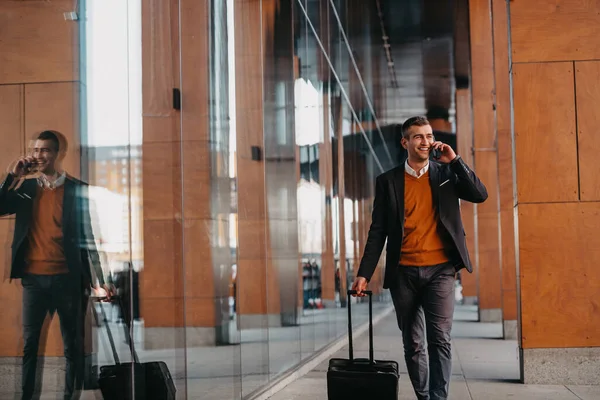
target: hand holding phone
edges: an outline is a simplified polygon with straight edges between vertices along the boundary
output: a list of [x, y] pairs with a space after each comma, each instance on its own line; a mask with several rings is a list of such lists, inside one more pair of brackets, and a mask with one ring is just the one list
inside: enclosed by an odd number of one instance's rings
[[431, 153], [432, 157], [436, 160], [438, 160], [441, 158], [442, 154], [441, 150], [439, 148], [431, 146]]
[[433, 159], [442, 163], [446, 164], [450, 162], [455, 158], [456, 158], [456, 154], [450, 145], [437, 141], [430, 146], [430, 153]]
[[12, 174], [18, 177], [26, 176], [35, 172], [37, 165], [37, 163], [34, 158], [30, 156], [20, 157], [11, 169]]

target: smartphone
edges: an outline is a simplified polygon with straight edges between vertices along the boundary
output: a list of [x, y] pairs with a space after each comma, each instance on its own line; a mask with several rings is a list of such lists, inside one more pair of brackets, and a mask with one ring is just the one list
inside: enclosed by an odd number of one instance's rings
[[431, 149], [431, 153], [432, 157], [436, 160], [440, 159], [442, 155], [441, 151], [437, 148], [433, 148], [433, 146]]

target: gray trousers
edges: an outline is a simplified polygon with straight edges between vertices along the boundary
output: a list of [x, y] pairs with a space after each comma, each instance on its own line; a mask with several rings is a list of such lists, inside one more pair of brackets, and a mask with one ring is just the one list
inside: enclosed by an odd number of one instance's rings
[[438, 400], [447, 399], [452, 366], [451, 355], [451, 334], [454, 306], [454, 295], [455, 269], [451, 262], [438, 265], [425, 267], [413, 267], [399, 266], [397, 284], [390, 289], [395, 309], [399, 327], [402, 332], [405, 358], [410, 378], [418, 400]]
[[81, 381], [83, 354], [83, 338], [82, 333], [83, 323], [81, 309], [82, 297], [80, 283], [67, 274], [55, 275], [28, 275], [22, 277], [23, 295], [23, 323], [24, 351], [22, 370], [22, 400], [29, 400], [33, 398], [36, 385], [36, 374], [40, 337], [44, 328], [44, 322], [48, 312], [52, 316], [56, 310], [59, 316], [64, 348], [64, 354], [66, 361], [64, 399], [80, 398], [78, 391]]

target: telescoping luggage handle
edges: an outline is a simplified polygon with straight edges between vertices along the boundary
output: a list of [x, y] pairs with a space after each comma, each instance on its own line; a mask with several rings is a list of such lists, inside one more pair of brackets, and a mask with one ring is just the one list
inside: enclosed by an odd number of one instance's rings
[[[368, 295], [369, 299], [369, 359], [370, 363], [374, 363], [373, 331], [372, 314], [372, 291], [366, 290], [361, 292]], [[354, 361], [353, 347], [351, 307], [351, 299], [348, 299], [347, 303], [348, 315], [348, 326], [349, 348], [349, 357], [350, 361]], [[348, 294], [349, 296], [357, 293], [357, 290], [348, 290]]]
[[[103, 322], [106, 329], [107, 334], [115, 362], [118, 366], [120, 363], [118, 355], [112, 334], [109, 326], [109, 322], [105, 311], [102, 303], [108, 299], [104, 297], [94, 299], [100, 304], [100, 308], [102, 313]], [[130, 333], [125, 326], [125, 333], [128, 337], [128, 342], [134, 363], [139, 363], [138, 357], [133, 347], [133, 342]], [[94, 306], [92, 307], [93, 313], [96, 320], [98, 323], [98, 316]]]

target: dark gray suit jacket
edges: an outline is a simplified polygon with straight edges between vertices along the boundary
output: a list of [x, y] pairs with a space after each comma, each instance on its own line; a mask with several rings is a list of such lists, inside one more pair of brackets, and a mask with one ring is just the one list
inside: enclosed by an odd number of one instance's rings
[[[374, 272], [387, 238], [387, 253], [384, 288], [392, 287], [397, 282], [396, 275], [398, 268], [404, 231], [404, 178], [405, 170], [404, 164], [377, 177], [375, 196], [372, 214], [372, 221], [360, 267], [357, 275], [370, 280]], [[457, 270], [464, 267], [472, 273], [472, 267], [465, 241], [465, 233], [460, 215], [459, 199], [477, 203], [485, 201], [488, 196], [485, 186], [461, 158], [457, 157], [454, 161], [446, 165], [433, 161], [429, 162], [429, 174], [434, 206], [439, 217], [439, 229], [445, 243], [449, 246], [448, 253], [457, 264]]]
[[[64, 183], [64, 191], [62, 225], [63, 233], [63, 244], [67, 267], [74, 278], [81, 279], [82, 285], [87, 287], [92, 281], [91, 271], [93, 267], [100, 284], [105, 284], [94, 239], [89, 210], [88, 186], [83, 182], [71, 177], [67, 176]], [[10, 173], [0, 186], [0, 216], [16, 214], [16, 218], [12, 246], [12, 251], [10, 279], [22, 278], [24, 271], [26, 250], [28, 245], [28, 236], [32, 215], [32, 208], [38, 183], [36, 179], [26, 179], [17, 190], [8, 190], [15, 179]]]

